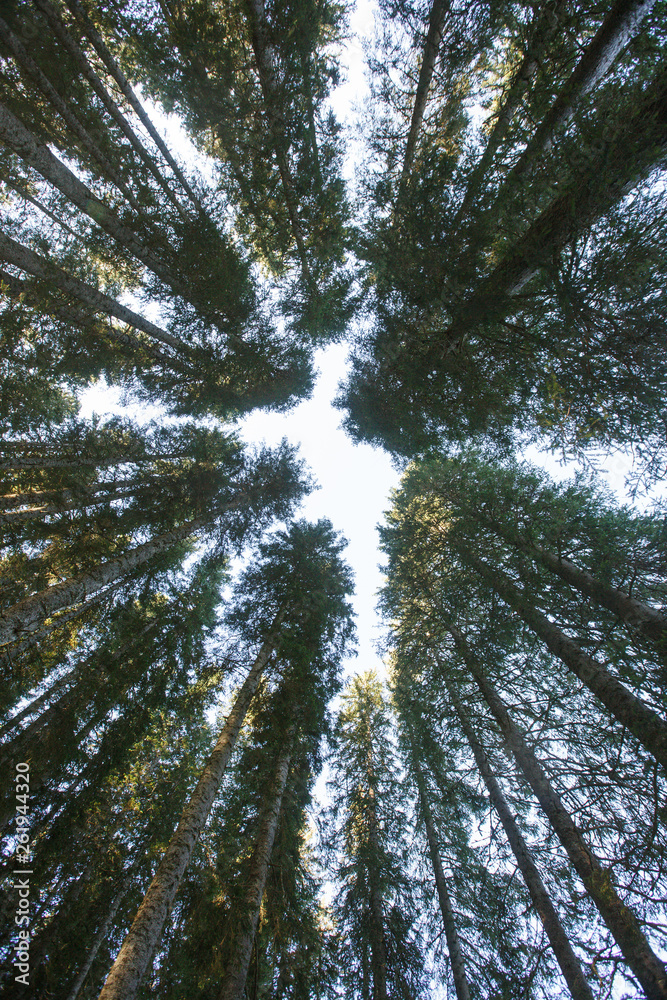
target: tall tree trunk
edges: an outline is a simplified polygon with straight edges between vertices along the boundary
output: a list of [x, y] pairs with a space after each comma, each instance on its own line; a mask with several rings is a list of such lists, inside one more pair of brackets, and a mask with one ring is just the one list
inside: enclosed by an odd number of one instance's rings
[[418, 82], [415, 94], [411, 119], [405, 150], [396, 205], [400, 205], [405, 193], [406, 185], [412, 169], [417, 142], [427, 102], [429, 90], [441, 41], [445, 20], [450, 8], [450, 0], [434, 0], [429, 15], [428, 29], [423, 52]]
[[648, 15], [655, 4], [655, 0], [616, 0], [596, 34], [587, 47], [575, 69], [562, 88], [557, 98], [529, 141], [524, 151], [509, 175], [508, 182], [512, 183], [518, 179], [537, 156], [552, 144], [555, 131], [570, 120], [579, 101], [602, 79], [617, 57], [629, 43], [640, 23]]
[[383, 900], [377, 868], [380, 853], [379, 830], [376, 807], [375, 773], [371, 757], [372, 747], [369, 746], [369, 756], [367, 772], [367, 801], [368, 831], [371, 857], [368, 869], [370, 915], [370, 929], [371, 959], [373, 986], [373, 1000], [387, 1000], [387, 962], [384, 929]]
[[460, 548], [464, 560], [477, 571], [487, 585], [493, 589], [523, 620], [574, 675], [583, 682], [619, 722], [624, 725], [651, 754], [667, 769], [667, 723], [608, 672], [604, 666], [582, 651], [579, 646], [543, 614], [531, 605], [524, 593], [496, 568], [491, 567], [472, 552]]
[[580, 963], [573, 951], [566, 933], [536, 866], [493, 772], [487, 757], [472, 727], [453, 685], [443, 673], [449, 695], [474, 756], [476, 764], [489, 793], [490, 800], [499, 817], [536, 911], [541, 921], [573, 1000], [593, 1000], [593, 994], [583, 974]]
[[419, 758], [419, 752], [412, 739], [413, 746], [412, 761], [414, 767], [420, 801], [421, 809], [424, 819], [429, 849], [447, 943], [456, 993], [457, 1000], [471, 1000], [463, 956], [457, 931], [454, 913], [445, 878], [439, 851], [438, 843], [424, 777]]
[[76, 1000], [102, 944], [105, 940], [116, 916], [117, 911], [129, 888], [127, 884], [129, 873], [124, 873], [124, 884], [112, 901], [106, 916], [103, 922], [92, 941], [88, 952], [68, 995], [67, 1000]]
[[450, 628], [456, 648], [474, 679], [493, 716], [496, 720], [518, 766], [534, 793], [581, 880], [620, 949], [627, 964], [639, 981], [648, 1000], [667, 1000], [667, 974], [663, 964], [650, 947], [634, 914], [621, 900], [612, 882], [610, 872], [604, 868], [592, 849], [587, 845], [581, 833], [559, 798], [534, 754], [527, 745], [522, 732], [512, 720], [506, 707], [483, 670], [480, 662], [457, 629]]
[[86, 34], [108, 71], [119, 87], [124, 96], [146, 129], [192, 202], [201, 214], [205, 214], [202, 204], [189, 183], [160, 135], [149, 118], [118, 64], [106, 46], [95, 26], [78, 0], [66, 0], [68, 7], [83, 24]]
[[94, 91], [167, 197], [183, 219], [188, 219], [187, 213], [179, 201], [151, 155], [145, 148], [93, 69], [85, 55], [69, 33], [64, 23], [48, 0], [34, 0], [35, 5], [44, 15], [54, 33], [89, 83]]
[[233, 954], [223, 976], [220, 1000], [243, 1000], [249, 966], [257, 929], [262, 899], [264, 893], [273, 846], [281, 812], [282, 801], [292, 756], [296, 726], [292, 725], [278, 759], [273, 782], [268, 796], [263, 805], [258, 834], [252, 856], [246, 881], [247, 889], [242, 905], [242, 912], [237, 914]]
[[146, 319], [90, 285], [72, 276], [32, 250], [18, 243], [5, 234], [0, 232], [0, 259], [54, 286], [69, 296], [73, 296], [95, 312], [103, 312], [140, 331], [180, 353], [187, 352], [187, 347], [179, 340]]
[[451, 225], [451, 229], [454, 233], [476, 199], [483, 184], [496, 152], [507, 132], [513, 118], [538, 69], [545, 50], [559, 29], [559, 16], [565, 6], [565, 0], [558, 0], [554, 5], [541, 5], [537, 13], [526, 53], [497, 112], [495, 123], [489, 135], [482, 156], [470, 175], [462, 202]]
[[101, 169], [104, 176], [112, 182], [142, 219], [143, 223], [151, 227], [151, 223], [128, 186], [113, 166], [104, 155], [90, 135], [56, 90], [37, 64], [31, 58], [20, 41], [4, 20], [0, 17], [0, 37], [13, 54], [17, 62], [27, 77], [33, 79], [42, 93], [56, 110], [69, 129], [79, 140]]
[[244, 719], [265, 667], [278, 641], [285, 609], [280, 609], [270, 630], [243, 684], [216, 744], [204, 768], [194, 791], [184, 809], [181, 819], [127, 935], [101, 992], [99, 1000], [133, 1000], [161, 935], [164, 924], [193, 850], [205, 825], [227, 765], [237, 741]]
[[645, 637], [658, 645], [660, 653], [664, 656], [667, 651], [667, 617], [652, 607], [601, 581], [588, 572], [579, 568], [569, 560], [554, 553], [533, 542], [515, 540], [515, 544], [525, 553], [586, 596], [591, 598], [634, 628]]
[[0, 614], [0, 645], [22, 639], [26, 634], [34, 631], [45, 621], [57, 612], [82, 601], [104, 587], [146, 565], [150, 560], [209, 525], [216, 517], [225, 511], [241, 506], [244, 501], [240, 498], [154, 538], [117, 558], [109, 560], [92, 569], [23, 599], [13, 606]]

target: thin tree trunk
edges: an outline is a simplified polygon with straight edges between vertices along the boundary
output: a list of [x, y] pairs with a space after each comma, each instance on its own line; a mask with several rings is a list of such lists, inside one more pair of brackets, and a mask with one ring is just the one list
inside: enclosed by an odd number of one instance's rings
[[241, 498], [160, 535], [114, 559], [109, 560], [92, 569], [23, 599], [12, 607], [0, 613], [0, 645], [22, 639], [26, 634], [34, 631], [46, 620], [57, 612], [82, 601], [107, 585], [143, 566], [150, 560], [207, 526], [217, 515], [241, 505]]
[[616, 719], [629, 730], [651, 755], [667, 769], [667, 722], [629, 691], [597, 661], [582, 651], [578, 645], [542, 613], [532, 606], [524, 593], [496, 568], [491, 567], [470, 551], [461, 549], [462, 557], [498, 595], [511, 607], [545, 644], [550, 650], [605, 706]]
[[564, 85], [551, 108], [529, 141], [526, 148], [509, 175], [507, 182], [512, 183], [518, 179], [537, 156], [552, 144], [555, 131], [570, 120], [578, 103], [604, 76], [616, 58], [628, 44], [643, 19], [648, 15], [655, 4], [655, 0], [617, 0], [583, 54], [574, 71]]
[[652, 607], [597, 579], [591, 574], [579, 568], [566, 558], [559, 556], [535, 543], [518, 541], [517, 545], [524, 552], [585, 595], [591, 598], [634, 628], [652, 642], [659, 643], [663, 656], [667, 648], [667, 628], [667, 617]]
[[4, 105], [0, 105], [0, 139], [115, 241], [120, 246], [142, 263], [178, 295], [191, 302], [192, 291], [179, 275], [175, 274], [136, 234], [121, 222], [113, 211], [103, 202], [63, 163], [44, 145], [40, 145], [23, 123]]
[[429, 90], [441, 41], [445, 20], [450, 8], [450, 0], [433, 0], [429, 18], [428, 28], [414, 101], [410, 125], [406, 144], [397, 200], [399, 206], [402, 200], [409, 176], [412, 170], [417, 141], [427, 102]]
[[665, 1000], [667, 996], [667, 975], [663, 964], [650, 947], [634, 914], [621, 900], [613, 885], [609, 871], [605, 869], [585, 840], [551, 784], [534, 754], [527, 745], [522, 732], [512, 720], [507, 709], [483, 670], [481, 664], [457, 629], [449, 627], [457, 648], [498, 724], [519, 768], [533, 791], [581, 880], [620, 949], [627, 964], [639, 981], [648, 1000]]
[[[126, 883], [115, 896], [104, 921], [94, 937], [83, 964], [68, 995], [67, 1000], [76, 1000], [92, 965], [102, 944], [105, 940], [115, 918], [118, 908], [128, 891], [129, 887]], [[129, 873], [124, 873], [124, 882], [128, 880]]]
[[417, 749], [413, 744], [412, 762], [414, 766], [422, 813], [424, 818], [428, 844], [447, 943], [456, 993], [457, 1000], [471, 1000], [463, 956], [457, 931], [454, 913], [444, 874], [425, 781], [421, 766]]
[[67, 126], [77, 137], [83, 146], [98, 164], [104, 174], [124, 196], [132, 207], [141, 217], [145, 224], [151, 224], [132, 192], [80, 122], [67, 105], [37, 64], [31, 58], [20, 41], [4, 20], [0, 17], [0, 36], [6, 45], [12, 52], [16, 60], [28, 78], [32, 77], [43, 94], [56, 110]]
[[564, 6], [564, 0], [560, 0], [552, 6], [546, 4], [538, 10], [526, 53], [502, 102], [480, 160], [470, 175], [462, 202], [451, 225], [451, 230], [455, 232], [471, 206], [476, 199], [498, 148], [505, 136], [513, 118], [538, 69], [545, 50], [559, 28], [559, 14]]
[[87, 35], [100, 58], [115, 81], [129, 104], [133, 109], [160, 151], [190, 199], [200, 213], [205, 214], [201, 203], [160, 135], [149, 118], [118, 64], [106, 46], [95, 26], [78, 0], [66, 0], [68, 7], [83, 24]]
[[266, 883], [273, 846], [281, 812], [282, 801], [291, 762], [296, 726], [292, 725], [277, 763], [274, 778], [268, 799], [264, 802], [255, 847], [251, 858], [247, 880], [247, 890], [242, 905], [242, 912], [236, 916], [236, 931], [233, 955], [225, 971], [219, 1000], [243, 1000], [250, 961], [259, 920], [260, 909]]
[[376, 867], [380, 854], [374, 771], [369, 748], [369, 756], [367, 776], [368, 826], [371, 860], [368, 870], [369, 886], [371, 959], [373, 979], [373, 1000], [388, 1000], [387, 987], [387, 961], [384, 934], [383, 901]]
[[189, 217], [149, 152], [145, 148], [93, 69], [83, 52], [69, 33], [64, 23], [48, 0], [34, 0], [36, 6], [45, 16], [51, 28], [61, 43], [75, 62], [108, 112], [121, 130], [179, 214], [184, 220]]
[[69, 296], [73, 296], [95, 312], [102, 312], [111, 316], [146, 334], [150, 337], [181, 353], [187, 352], [187, 348], [179, 340], [157, 326], [92, 286], [72, 276], [32, 250], [18, 243], [5, 234], [0, 232], [0, 259], [56, 287]]
[[536, 911], [541, 921], [573, 1000], [593, 1000], [593, 994], [583, 974], [580, 963], [573, 951], [566, 933], [536, 866], [493, 772], [487, 757], [475, 733], [452, 684], [443, 673], [449, 695], [474, 756], [478, 769], [487, 788], [491, 802], [499, 817]]
[[281, 608], [242, 686], [214, 749], [203, 770], [197, 785], [184, 810], [181, 819], [127, 935], [101, 992], [99, 1000], [133, 1000], [161, 935], [164, 924], [193, 850], [205, 825], [227, 765], [237, 741], [244, 719], [267, 663], [278, 641], [285, 610]]

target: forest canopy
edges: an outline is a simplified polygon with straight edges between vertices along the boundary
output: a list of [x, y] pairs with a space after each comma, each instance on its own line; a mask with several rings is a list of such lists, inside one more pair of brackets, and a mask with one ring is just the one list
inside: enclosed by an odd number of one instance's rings
[[[663, 0], [379, 0], [365, 54], [369, 92], [352, 121], [334, 115], [353, 10], [334, 0], [5, 0], [0, 7], [0, 708], [3, 997], [53, 1000], [415, 1000], [428, 997], [462, 1000], [665, 1000], [667, 943], [667, 516], [660, 493], [667, 471], [667, 3]], [[316, 391], [315, 351], [338, 342], [350, 350], [336, 405], [350, 440], [386, 451], [402, 474], [379, 528], [384, 580], [378, 604], [385, 678], [355, 656], [355, 573], [335, 513], [309, 522], [300, 508], [318, 485], [293, 442], [246, 444], [241, 423], [249, 413], [285, 414]], [[623, 503], [594, 470], [619, 451], [633, 459]], [[81, 399], [94, 387], [111, 387], [124, 402], [116, 413], [86, 415]], [[570, 462], [573, 475], [553, 474], [526, 456], [551, 452]]]

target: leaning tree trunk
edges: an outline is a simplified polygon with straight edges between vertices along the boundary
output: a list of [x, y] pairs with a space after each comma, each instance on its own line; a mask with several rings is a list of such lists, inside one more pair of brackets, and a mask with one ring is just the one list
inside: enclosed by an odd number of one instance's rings
[[246, 879], [247, 889], [242, 905], [244, 911], [237, 915], [233, 953], [223, 977], [219, 1000], [243, 1000], [246, 983], [272, 851], [281, 812], [282, 802], [292, 756], [296, 726], [292, 725], [278, 760], [271, 789], [262, 809], [258, 834]]
[[583, 54], [575, 69], [563, 86], [557, 98], [529, 141], [525, 149], [508, 177], [507, 182], [511, 184], [520, 177], [540, 153], [551, 146], [555, 131], [566, 124], [572, 117], [579, 101], [602, 79], [617, 57], [629, 43], [641, 21], [648, 15], [655, 4], [655, 0], [617, 0]]
[[634, 914], [621, 900], [613, 885], [609, 871], [605, 869], [585, 840], [551, 784], [534, 754], [526, 744], [523, 733], [511, 718], [505, 705], [483, 670], [481, 664], [457, 629], [450, 628], [457, 649], [469, 670], [499, 726], [520, 770], [533, 791], [577, 873], [620, 949], [627, 964], [639, 981], [648, 1000], [667, 1000], [667, 975], [664, 965], [651, 948]]
[[422, 812], [424, 819], [429, 849], [447, 943], [456, 993], [457, 1000], [471, 1000], [463, 955], [461, 949], [453, 908], [447, 887], [441, 860], [436, 832], [434, 827], [431, 809], [427, 794], [426, 785], [418, 754], [413, 746], [412, 762], [414, 766]]
[[133, 1000], [159, 939], [169, 911], [192, 853], [207, 820], [227, 765], [237, 741], [246, 714], [267, 663], [279, 640], [280, 627], [285, 611], [281, 608], [243, 684], [216, 744], [203, 770], [197, 785], [184, 810], [181, 819], [127, 935], [101, 992], [99, 1000]]
[[224, 511], [240, 506], [240, 499], [190, 521], [130, 550], [118, 558], [106, 561], [95, 568], [27, 597], [0, 614], [0, 645], [22, 639], [26, 634], [34, 631], [46, 620], [58, 611], [71, 606], [98, 592], [102, 588], [146, 565], [150, 560], [209, 525], [213, 519]]
[[607, 671], [605, 667], [587, 654], [568, 636], [530, 603], [523, 592], [498, 570], [490, 566], [473, 553], [460, 547], [462, 559], [476, 570], [485, 583], [495, 591], [523, 620], [561, 661], [605, 706], [616, 719], [630, 731], [652, 756], [667, 769], [667, 723]]
[[536, 911], [541, 921], [573, 1000], [593, 1000], [593, 995], [558, 915], [506, 800], [494, 775], [487, 757], [476, 735], [453, 686], [444, 674], [449, 695], [473, 754], [476, 764], [489, 793], [490, 800], [498, 815]]
[[516, 541], [517, 546], [525, 553], [556, 575], [588, 597], [617, 616], [652, 642], [659, 645], [659, 651], [663, 657], [667, 649], [667, 617], [652, 607], [599, 580], [587, 571], [582, 570], [569, 560], [550, 551], [533, 542]]
[[[104, 920], [94, 938], [84, 961], [73, 984], [71, 991], [68, 995], [67, 1000], [76, 1000], [102, 944], [106, 938], [115, 918], [117, 910], [128, 891], [129, 887], [126, 883], [115, 896]], [[124, 873], [124, 880], [127, 884], [128, 873]]]
[[418, 82], [416, 90], [402, 168], [397, 199], [397, 205], [401, 203], [413, 165], [417, 141], [427, 102], [429, 90], [442, 37], [445, 20], [450, 7], [450, 0], [434, 0], [429, 16], [428, 30], [424, 46]]

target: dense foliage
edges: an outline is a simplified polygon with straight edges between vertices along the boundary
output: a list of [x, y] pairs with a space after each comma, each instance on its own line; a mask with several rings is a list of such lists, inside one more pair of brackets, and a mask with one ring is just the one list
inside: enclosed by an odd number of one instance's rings
[[[632, 488], [649, 491], [665, 477], [667, 369], [665, 161], [667, 150], [666, 0], [378, 0], [375, 38], [366, 50], [370, 95], [355, 128], [364, 150], [354, 192], [344, 185], [344, 125], [332, 114], [349, 9], [334, 0], [9, 0], [0, 6], [0, 716], [3, 996], [44, 1000], [418, 1000], [666, 999], [667, 537], [664, 504], [641, 510], [619, 504], [590, 471], [602, 455], [620, 447], [633, 452]], [[299, 520], [299, 505], [316, 485], [292, 445], [245, 447], [236, 422], [256, 408], [284, 412], [313, 391], [315, 349], [343, 338], [351, 345], [351, 364], [338, 400], [349, 436], [387, 449], [405, 473], [380, 530], [387, 578], [380, 597], [389, 685], [363, 667], [344, 684], [343, 666], [354, 650], [353, 577], [333, 523]], [[584, 466], [570, 481], [555, 481], [519, 456], [528, 443], [559, 452]], [[81, 409], [82, 393], [106, 385], [118, 393], [123, 411], [102, 419]]]

